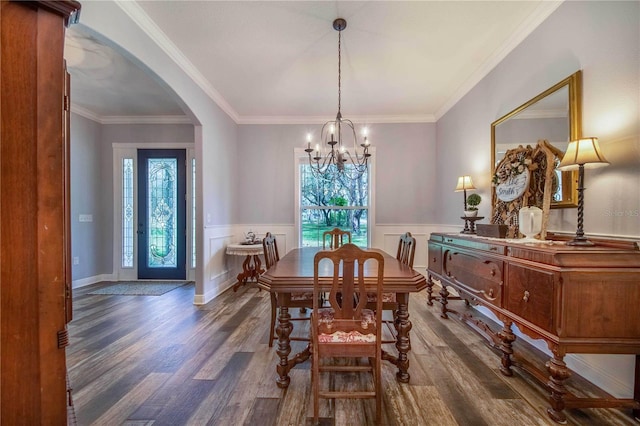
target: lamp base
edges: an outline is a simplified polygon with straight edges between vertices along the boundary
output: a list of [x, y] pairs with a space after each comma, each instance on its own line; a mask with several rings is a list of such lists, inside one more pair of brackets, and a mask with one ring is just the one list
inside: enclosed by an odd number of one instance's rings
[[577, 236], [573, 238], [575, 239], [566, 242], [566, 245], [573, 246], [578, 246], [587, 247], [594, 246], [595, 244], [583, 236]]

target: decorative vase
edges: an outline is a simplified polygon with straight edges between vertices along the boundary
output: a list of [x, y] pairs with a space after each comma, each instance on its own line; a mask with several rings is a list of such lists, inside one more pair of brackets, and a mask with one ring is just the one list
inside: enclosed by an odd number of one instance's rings
[[540, 208], [533, 206], [535, 207], [524, 207], [519, 210], [519, 214], [518, 218], [519, 222], [519, 229], [520, 233], [524, 234], [526, 239], [534, 239], [535, 236], [541, 232], [542, 226], [542, 211]]
[[465, 210], [464, 213], [465, 217], [476, 217], [478, 213], [478, 210]]

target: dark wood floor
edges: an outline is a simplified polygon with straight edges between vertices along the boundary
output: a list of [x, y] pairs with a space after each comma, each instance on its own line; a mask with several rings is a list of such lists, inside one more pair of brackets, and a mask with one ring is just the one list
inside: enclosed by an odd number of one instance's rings
[[[160, 296], [130, 296], [88, 295], [103, 283], [74, 290], [74, 319], [70, 324], [71, 343], [67, 351], [77, 424], [85, 425], [311, 425], [310, 370], [307, 362], [291, 371], [291, 386], [285, 391], [276, 387], [275, 380], [276, 353], [266, 344], [270, 310], [269, 295], [254, 288], [242, 288], [236, 293], [228, 291], [205, 306], [193, 306], [194, 285], [187, 285]], [[522, 372], [510, 378], [500, 375], [498, 357], [476, 334], [455, 320], [440, 320], [437, 308], [426, 306], [425, 292], [411, 296], [410, 314], [412, 322], [409, 384], [399, 384], [395, 379], [395, 368], [387, 363], [383, 367], [384, 393], [382, 425], [553, 425], [546, 415], [546, 392]], [[324, 401], [321, 410], [322, 425], [373, 425], [374, 401]], [[628, 410], [585, 409], [567, 411], [570, 425], [636, 425]], [[335, 385], [353, 382], [353, 378], [335, 379]], [[304, 333], [304, 322], [296, 322], [297, 332]], [[302, 348], [303, 342], [294, 342], [294, 353]]]

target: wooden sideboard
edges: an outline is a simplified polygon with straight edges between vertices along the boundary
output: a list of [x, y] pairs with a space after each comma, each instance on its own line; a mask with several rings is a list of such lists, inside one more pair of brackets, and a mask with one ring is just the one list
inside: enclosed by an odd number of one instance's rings
[[[501, 372], [508, 376], [512, 375], [512, 366], [523, 367], [543, 383], [550, 392], [548, 414], [555, 422], [566, 422], [564, 408], [581, 408], [592, 407], [607, 408], [622, 407], [631, 408], [635, 417], [640, 419], [640, 261], [640, 250], [637, 242], [598, 239], [594, 247], [567, 246], [558, 235], [549, 234], [546, 241], [535, 243], [524, 243], [513, 240], [486, 238], [465, 235], [433, 233], [428, 244], [428, 302], [431, 306], [434, 300], [439, 299], [443, 319], [453, 312], [501, 350]], [[566, 353], [636, 354], [634, 399], [600, 398], [579, 398], [569, 393], [564, 384], [571, 374], [563, 359]], [[513, 324], [532, 339], [543, 339], [553, 355], [546, 364], [546, 372], [531, 363], [521, 362], [512, 349], [516, 337], [511, 329]], [[469, 303], [485, 306], [495, 314], [503, 325], [502, 330], [494, 331], [488, 325], [466, 312], [458, 312], [448, 308], [448, 301], [451, 297], [447, 287], [452, 287]], [[432, 293], [435, 280], [442, 285], [438, 298]]]

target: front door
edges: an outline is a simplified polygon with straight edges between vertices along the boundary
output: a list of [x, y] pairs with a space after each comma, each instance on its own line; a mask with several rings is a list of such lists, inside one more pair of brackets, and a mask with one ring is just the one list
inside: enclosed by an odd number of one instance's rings
[[186, 279], [186, 150], [140, 149], [138, 155], [138, 279]]

